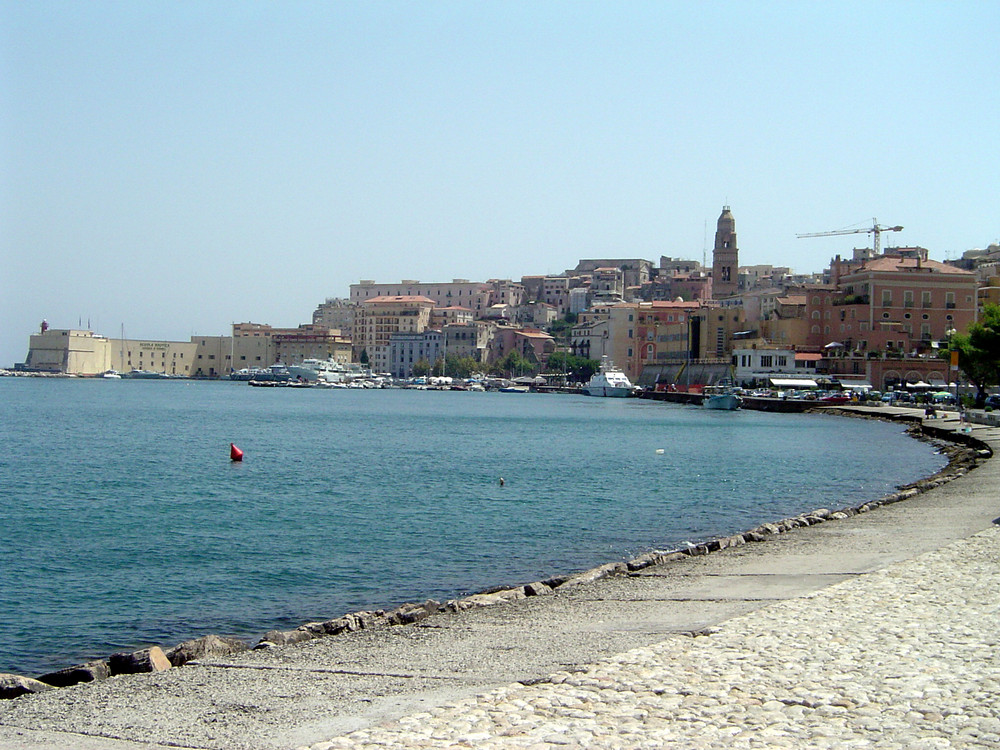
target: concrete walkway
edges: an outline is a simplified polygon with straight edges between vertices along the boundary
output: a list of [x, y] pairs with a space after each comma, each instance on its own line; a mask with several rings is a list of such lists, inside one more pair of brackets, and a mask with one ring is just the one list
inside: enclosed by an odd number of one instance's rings
[[[0, 748], [79, 748], [83, 750], [133, 750], [137, 748], [294, 748], [446, 746], [549, 747], [802, 747], [993, 747], [1000, 741], [994, 707], [1000, 704], [1000, 675], [997, 658], [998, 531], [991, 526], [1000, 513], [1000, 461], [990, 460], [971, 473], [930, 492], [853, 517], [788, 531], [768, 541], [740, 546], [497, 606], [434, 616], [415, 624], [330, 637], [150, 675], [129, 676], [0, 702]], [[978, 427], [972, 435], [1000, 450], [1000, 429]], [[923, 413], [882, 407], [879, 414]], [[938, 427], [958, 426], [957, 420], [931, 420]]]

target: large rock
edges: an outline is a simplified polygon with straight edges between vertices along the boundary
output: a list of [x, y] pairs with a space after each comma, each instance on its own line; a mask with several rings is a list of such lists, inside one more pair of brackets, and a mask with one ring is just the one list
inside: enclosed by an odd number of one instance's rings
[[168, 650], [165, 655], [173, 667], [178, 667], [197, 659], [203, 659], [223, 656], [248, 650], [248, 645], [240, 640], [211, 634], [202, 637], [186, 641]]
[[81, 683], [108, 679], [111, 675], [109, 661], [98, 660], [67, 668], [40, 676], [38, 680], [54, 687], [67, 687]]
[[575, 575], [563, 582], [562, 586], [567, 588], [580, 585], [589, 584], [608, 576], [620, 573], [627, 572], [627, 565], [623, 562], [617, 562], [615, 563], [608, 563]]
[[41, 692], [54, 689], [51, 685], [45, 683], [35, 679], [7, 673], [0, 673], [0, 699], [9, 699], [18, 697], [25, 694]]
[[432, 614], [436, 614], [440, 609], [440, 603], [434, 600], [430, 599], [422, 604], [414, 603], [403, 604], [397, 609], [387, 613], [386, 618], [391, 625], [410, 624], [424, 619]]
[[171, 668], [171, 663], [160, 647], [155, 646], [150, 648], [128, 653], [123, 652], [112, 654], [109, 661], [112, 676], [127, 674], [155, 672], [163, 671]]
[[287, 631], [278, 631], [276, 630], [267, 632], [255, 648], [271, 646], [284, 646], [302, 642], [316, 638], [318, 636], [306, 629], [296, 629]]

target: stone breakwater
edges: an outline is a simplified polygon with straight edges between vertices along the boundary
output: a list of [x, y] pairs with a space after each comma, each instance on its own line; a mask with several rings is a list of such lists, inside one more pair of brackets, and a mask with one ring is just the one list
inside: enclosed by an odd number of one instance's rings
[[993, 528], [933, 552], [727, 621], [707, 632], [672, 637], [652, 646], [634, 649], [574, 672], [557, 672], [535, 685], [516, 683], [392, 722], [307, 746], [301, 750], [465, 747], [488, 748], [874, 748], [997, 748], [1000, 744], [1000, 630], [995, 626], [1000, 619], [1000, 529]]
[[[962, 446], [934, 439], [941, 451], [949, 456], [949, 464], [937, 474], [902, 487], [896, 492], [859, 506], [836, 510], [820, 509], [778, 522], [763, 524], [748, 531], [691, 545], [681, 550], [653, 551], [628, 561], [605, 564], [581, 573], [553, 577], [519, 586], [495, 589], [441, 603], [431, 600], [421, 603], [406, 603], [392, 610], [359, 611], [328, 620], [307, 623], [291, 630], [267, 632], [253, 648], [269, 649], [319, 638], [361, 631], [416, 623], [430, 616], [499, 604], [533, 596], [541, 596], [593, 582], [608, 576], [625, 575], [653, 566], [755, 542], [763, 542], [792, 529], [845, 518], [869, 511], [876, 507], [905, 500], [961, 476], [989, 457], [992, 452], [983, 444], [973, 440]], [[208, 635], [165, 649], [155, 646], [128, 653], [121, 653], [33, 678], [0, 673], [0, 698], [8, 698], [106, 679], [119, 675], [161, 671], [246, 650], [251, 646], [237, 639]], [[917, 426], [909, 430], [914, 437], [929, 439]]]

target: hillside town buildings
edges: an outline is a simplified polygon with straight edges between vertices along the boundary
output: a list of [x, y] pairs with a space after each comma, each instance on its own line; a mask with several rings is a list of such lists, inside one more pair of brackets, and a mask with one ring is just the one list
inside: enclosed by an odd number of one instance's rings
[[984, 304], [1000, 302], [1000, 245], [965, 253], [958, 262], [938, 262], [922, 247], [856, 248], [847, 258], [835, 257], [827, 268], [815, 274], [794, 274], [789, 266], [740, 265], [735, 216], [725, 205], [717, 220], [711, 264], [671, 255], [660, 256], [658, 264], [642, 258], [588, 258], [561, 274], [525, 275], [518, 279], [378, 282], [366, 279], [350, 285], [347, 298], [328, 297], [315, 308], [310, 323], [283, 329], [260, 323], [235, 323], [229, 335], [191, 337], [189, 341], [150, 341], [112, 337], [81, 329], [47, 329], [31, 336], [24, 370], [85, 375], [134, 370], [184, 377], [224, 377], [233, 372], [312, 359], [363, 363], [375, 371], [408, 378], [419, 361], [435, 365], [453, 357], [480, 363], [484, 369], [514, 352], [533, 370], [542, 370], [556, 350], [595, 360], [607, 355], [635, 382], [648, 387], [689, 388], [729, 379], [751, 382], [836, 379], [867, 384], [874, 388], [901, 387], [910, 382], [947, 383], [951, 376], [941, 355], [954, 332], [967, 330]]

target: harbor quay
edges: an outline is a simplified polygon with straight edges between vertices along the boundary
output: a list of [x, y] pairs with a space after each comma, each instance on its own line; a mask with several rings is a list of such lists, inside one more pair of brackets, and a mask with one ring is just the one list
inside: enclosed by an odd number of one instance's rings
[[727, 543], [603, 568], [519, 593], [486, 592], [412, 621], [198, 660], [181, 668], [119, 677], [0, 701], [0, 747], [124, 750], [143, 748], [214, 748], [519, 747], [754, 747], [986, 748], [1000, 745], [1000, 657], [997, 627], [1000, 575], [1000, 462], [985, 457], [1000, 447], [1000, 429], [943, 418], [923, 420], [923, 411], [884, 407], [867, 413], [908, 419], [941, 436], [949, 432], [978, 453], [977, 466], [896, 494], [898, 502], [862, 506], [862, 513], [820, 509], [796, 523], [766, 524]]

